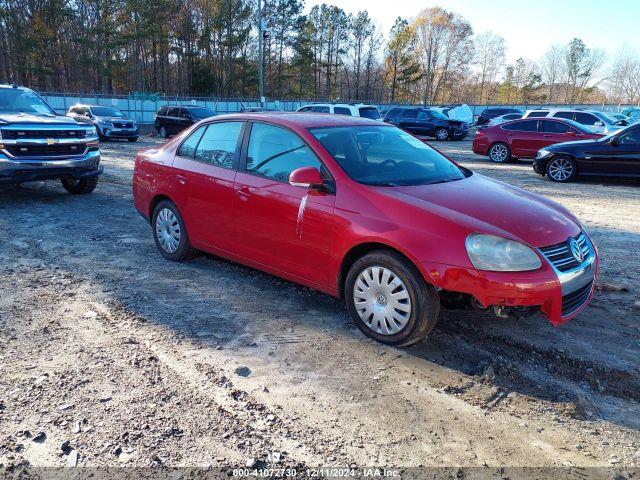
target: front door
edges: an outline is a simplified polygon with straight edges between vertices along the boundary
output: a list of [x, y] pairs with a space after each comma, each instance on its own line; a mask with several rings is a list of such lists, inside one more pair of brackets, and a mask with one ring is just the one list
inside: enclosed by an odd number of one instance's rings
[[291, 172], [298, 168], [310, 166], [323, 170], [320, 160], [299, 136], [288, 129], [262, 123], [252, 123], [247, 149], [245, 171], [238, 172], [235, 183], [236, 209], [237, 253], [249, 260], [319, 285], [332, 286], [327, 274], [331, 251], [333, 214], [335, 194], [308, 190], [302, 187], [289, 185], [288, 179]]
[[498, 128], [501, 128], [506, 131], [507, 140], [511, 150], [511, 154], [516, 157], [531, 158], [535, 157], [537, 151], [538, 139], [539, 134], [537, 130], [537, 125], [538, 121], [535, 119], [528, 119], [519, 121], [513, 122]]
[[234, 192], [233, 188], [236, 172], [240, 140], [243, 122], [218, 122], [198, 127], [179, 147], [173, 164], [176, 174], [175, 183], [178, 187], [178, 207], [183, 215], [191, 240], [195, 243], [202, 243], [226, 251], [234, 251]]
[[598, 142], [598, 149], [590, 153], [589, 166], [589, 173], [611, 175], [627, 175], [640, 176], [640, 127], [637, 127], [627, 132], [617, 136], [613, 142], [604, 143]]

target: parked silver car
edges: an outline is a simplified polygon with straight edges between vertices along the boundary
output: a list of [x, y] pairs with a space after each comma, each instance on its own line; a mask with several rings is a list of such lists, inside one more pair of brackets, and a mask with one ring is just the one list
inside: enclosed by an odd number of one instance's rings
[[137, 141], [139, 136], [139, 129], [136, 121], [130, 119], [122, 112], [117, 108], [109, 106], [83, 105], [78, 104], [70, 107], [66, 115], [80, 122], [89, 123], [93, 124], [96, 128], [99, 135], [100, 141], [112, 139], [126, 139], [131, 142]]

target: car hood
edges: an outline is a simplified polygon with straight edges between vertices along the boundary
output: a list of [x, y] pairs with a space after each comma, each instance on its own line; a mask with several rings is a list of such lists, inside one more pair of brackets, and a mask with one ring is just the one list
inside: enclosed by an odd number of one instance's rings
[[577, 235], [580, 231], [579, 221], [565, 208], [546, 198], [517, 187], [476, 174], [465, 179], [441, 184], [414, 186], [388, 187], [376, 187], [377, 191], [423, 210], [431, 215], [436, 215], [444, 220], [453, 222], [467, 229], [469, 233], [477, 232], [491, 234], [513, 239], [534, 247], [548, 246], [565, 241], [568, 237]]
[[11, 124], [18, 123], [25, 124], [38, 123], [36, 124], [59, 125], [71, 125], [76, 126], [80, 124], [69, 117], [56, 115], [44, 114], [8, 113], [0, 113], [0, 124], [4, 123]]
[[578, 148], [579, 149], [598, 141], [600, 139], [586, 139], [584, 140], [573, 141], [567, 142], [563, 142], [543, 147], [544, 150], [553, 151], [565, 151], [568, 149]]
[[96, 121], [97, 120], [116, 121], [124, 121], [128, 122], [133, 121], [126, 117], [121, 117], [101, 116], [95, 116]]

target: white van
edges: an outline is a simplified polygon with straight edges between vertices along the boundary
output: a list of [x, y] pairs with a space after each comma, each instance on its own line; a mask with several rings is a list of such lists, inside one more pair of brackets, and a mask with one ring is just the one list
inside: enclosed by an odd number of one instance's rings
[[377, 107], [361, 103], [316, 103], [312, 104], [306, 105], [297, 110], [297, 112], [304, 112], [327, 113], [351, 116], [362, 117], [382, 121], [382, 119]]

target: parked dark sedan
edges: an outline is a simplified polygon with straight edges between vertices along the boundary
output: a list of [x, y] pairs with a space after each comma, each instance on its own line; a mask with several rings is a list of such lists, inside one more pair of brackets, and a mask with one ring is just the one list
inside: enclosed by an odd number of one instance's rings
[[199, 121], [216, 115], [216, 112], [207, 108], [196, 106], [169, 106], [162, 106], [157, 113], [155, 119], [155, 128], [160, 136], [167, 138], [180, 132]]
[[552, 181], [565, 183], [574, 180], [577, 176], [588, 175], [626, 177], [635, 177], [640, 178], [640, 125], [635, 124], [597, 140], [588, 140], [569, 142], [552, 145], [539, 150], [533, 165], [534, 171], [542, 175], [547, 175]]
[[412, 107], [401, 109], [403, 110], [393, 117], [386, 116], [384, 120], [403, 129], [415, 135], [430, 136], [434, 137], [439, 140], [456, 139], [461, 139], [467, 136], [469, 132], [469, 124], [459, 120], [451, 119], [438, 111], [427, 108]]
[[513, 113], [522, 115], [523, 111], [513, 108], [502, 107], [500, 108], [488, 108], [482, 111], [478, 117], [476, 123], [476, 125], [480, 126], [488, 124], [490, 120], [496, 117], [504, 115]]

